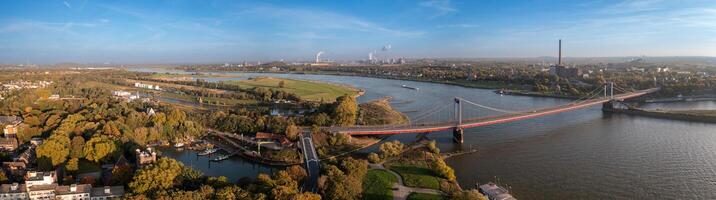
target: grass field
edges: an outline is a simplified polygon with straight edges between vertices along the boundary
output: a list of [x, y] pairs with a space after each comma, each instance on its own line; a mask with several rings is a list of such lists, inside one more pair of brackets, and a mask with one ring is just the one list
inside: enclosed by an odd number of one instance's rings
[[406, 186], [413, 187], [426, 188], [440, 190], [440, 179], [436, 173], [431, 169], [426, 167], [411, 165], [391, 165], [390, 169], [400, 174], [403, 179], [403, 181]]
[[444, 198], [442, 196], [433, 194], [417, 193], [410, 193], [412, 194], [408, 195], [407, 200], [443, 200]]
[[[346, 94], [355, 95], [359, 92], [354, 89], [346, 86], [334, 84], [324, 83], [309, 81], [288, 79], [269, 77], [258, 77], [247, 80], [225, 81], [225, 83], [234, 84], [238, 85], [242, 88], [248, 89], [260, 87], [288, 92], [298, 95], [302, 99], [310, 101], [318, 101], [323, 100], [327, 102], [332, 102], [338, 97]], [[279, 87], [280, 81], [284, 81], [284, 87]]]
[[385, 200], [389, 200], [393, 199], [392, 194], [392, 185], [397, 182], [397, 177], [385, 170], [379, 169], [370, 169], [367, 173], [364, 179], [363, 184], [363, 199], [368, 200], [379, 200], [383, 199]]

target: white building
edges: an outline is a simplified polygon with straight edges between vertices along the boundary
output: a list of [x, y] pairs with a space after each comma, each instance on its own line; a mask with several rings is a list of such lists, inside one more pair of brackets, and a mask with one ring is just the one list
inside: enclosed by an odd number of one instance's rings
[[52, 171], [46, 172], [28, 171], [25, 178], [25, 183], [27, 188], [29, 188], [36, 185], [49, 185], [55, 183], [57, 179], [56, 172]]
[[122, 97], [126, 97], [131, 95], [131, 93], [126, 91], [120, 90], [116, 91], [114, 91], [111, 93], [115, 96]]

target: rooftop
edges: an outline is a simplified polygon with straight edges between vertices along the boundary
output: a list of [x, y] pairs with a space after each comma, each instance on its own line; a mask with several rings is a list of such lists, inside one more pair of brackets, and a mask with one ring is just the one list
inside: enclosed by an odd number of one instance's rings
[[124, 195], [124, 187], [122, 186], [106, 186], [102, 187], [96, 187], [91, 189], [91, 195], [92, 197], [111, 196], [119, 196]]
[[27, 192], [26, 188], [24, 184], [12, 183], [14, 184], [4, 184], [0, 185], [0, 193], [22, 193]]
[[86, 193], [90, 193], [92, 190], [92, 185], [90, 184], [72, 184], [74, 185], [69, 185], [57, 186], [55, 190], [57, 195], [71, 194]]
[[0, 116], [0, 124], [12, 124], [14, 125], [20, 123], [22, 121], [19, 117], [15, 116]]

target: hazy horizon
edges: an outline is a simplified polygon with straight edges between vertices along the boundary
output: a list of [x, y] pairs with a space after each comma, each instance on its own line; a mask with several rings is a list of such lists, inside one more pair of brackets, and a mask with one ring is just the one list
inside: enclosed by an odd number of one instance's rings
[[253, 60], [312, 60], [317, 52], [324, 51], [323, 59], [340, 60], [367, 59], [369, 51], [379, 58], [397, 57], [420, 58], [493, 58], [508, 59], [556, 57], [557, 39], [563, 39], [563, 55], [569, 58], [637, 57], [716, 57], [716, 2], [700, 0], [682, 2], [655, 0], [539, 1], [459, 1], [455, 0], [330, 2], [308, 1], [130, 1], [126, 2], [68, 0], [64, 1], [6, 1], [0, 10], [0, 63], [34, 63], [41, 64], [66, 63], [217, 63]]

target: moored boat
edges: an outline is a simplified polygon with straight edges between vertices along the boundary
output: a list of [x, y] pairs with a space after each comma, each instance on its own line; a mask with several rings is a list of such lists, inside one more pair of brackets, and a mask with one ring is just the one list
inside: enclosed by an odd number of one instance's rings
[[212, 161], [217, 162], [222, 161], [229, 158], [229, 155], [222, 155], [217, 157], [213, 159], [212, 160]]
[[202, 156], [209, 155], [217, 152], [219, 150], [215, 148], [208, 148], [203, 151], [197, 154], [197, 155]]

